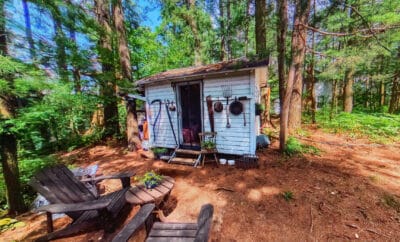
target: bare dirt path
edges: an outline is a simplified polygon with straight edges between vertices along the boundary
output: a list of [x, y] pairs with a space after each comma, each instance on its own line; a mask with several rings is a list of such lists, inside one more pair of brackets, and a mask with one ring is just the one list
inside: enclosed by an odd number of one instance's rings
[[[282, 158], [277, 151], [277, 144], [273, 143], [272, 147], [259, 153], [260, 159], [260, 169], [242, 170], [226, 166], [215, 167], [212, 163], [201, 169], [185, 166], [167, 164], [161, 161], [145, 160], [135, 153], [128, 153], [122, 148], [113, 148], [101, 146], [77, 150], [63, 156], [65, 160], [80, 166], [99, 164], [101, 171], [105, 174], [119, 171], [134, 170], [138, 175], [150, 170], [175, 178], [176, 182], [167, 208], [172, 211], [166, 218], [171, 221], [195, 221], [202, 204], [211, 202], [215, 208], [211, 237], [213, 241], [274, 241], [357, 240], [400, 241], [400, 207], [394, 203], [391, 208], [386, 202], [393, 198], [400, 202], [400, 144], [386, 145], [374, 145], [365, 140], [350, 139], [343, 136], [324, 133], [318, 130], [311, 130], [309, 137], [298, 137], [304, 142], [318, 147], [321, 151], [320, 156], [305, 155], [304, 157]], [[26, 227], [6, 232], [0, 235], [0, 240], [4, 241], [21, 240], [28, 241], [45, 232], [45, 216], [27, 213], [19, 218], [27, 223]], [[104, 236], [102, 230], [63, 239], [58, 241], [108, 241], [112, 236]], [[294, 193], [294, 199], [288, 202], [281, 195], [285, 190]], [[117, 189], [119, 185], [117, 181], [105, 183], [107, 191]], [[68, 223], [68, 219], [64, 218], [56, 221], [56, 227], [61, 227]]]

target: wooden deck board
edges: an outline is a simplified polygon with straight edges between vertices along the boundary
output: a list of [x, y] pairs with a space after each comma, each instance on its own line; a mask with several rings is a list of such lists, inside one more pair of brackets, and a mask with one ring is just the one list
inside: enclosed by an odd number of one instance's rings
[[174, 185], [174, 179], [170, 177], [164, 176], [162, 182], [154, 188], [152, 189], [148, 189], [143, 185], [142, 184], [131, 187], [125, 196], [126, 201], [132, 204], [142, 205], [142, 204], [159, 202], [168, 194], [169, 194]]

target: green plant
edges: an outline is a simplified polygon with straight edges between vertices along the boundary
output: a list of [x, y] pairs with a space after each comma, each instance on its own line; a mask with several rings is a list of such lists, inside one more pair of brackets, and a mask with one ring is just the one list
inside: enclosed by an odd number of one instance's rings
[[167, 152], [168, 150], [165, 148], [158, 147], [154, 147], [150, 149], [154, 152], [152, 153], [159, 154], [163, 154]]
[[158, 174], [153, 171], [148, 171], [150, 172], [146, 172], [143, 176], [136, 177], [135, 179], [140, 181], [145, 187], [149, 189], [153, 188], [159, 184], [162, 180], [162, 176]]
[[352, 113], [347, 113], [343, 112], [336, 115], [330, 120], [329, 113], [325, 110], [317, 113], [318, 126], [333, 133], [344, 133], [352, 137], [359, 138], [365, 137], [374, 142], [381, 143], [389, 143], [399, 141], [400, 126], [398, 125], [400, 122], [400, 115], [396, 115], [384, 113], [371, 113], [361, 112], [356, 110]]
[[211, 141], [204, 141], [201, 143], [201, 147], [205, 149], [214, 149], [216, 146], [215, 142]]
[[287, 141], [286, 148], [284, 153], [288, 156], [292, 156], [302, 154], [307, 154], [318, 155], [320, 154], [320, 150], [316, 147], [312, 146], [313, 145], [301, 144], [296, 138], [292, 137], [289, 137]]
[[3, 232], [10, 229], [14, 229], [18, 227], [24, 227], [25, 225], [25, 223], [17, 220], [16, 219], [8, 218], [2, 218], [4, 219], [0, 219], [0, 232]]
[[283, 197], [285, 201], [289, 202], [289, 201], [294, 199], [294, 195], [292, 191], [289, 190], [287, 191], [282, 192], [282, 197]]

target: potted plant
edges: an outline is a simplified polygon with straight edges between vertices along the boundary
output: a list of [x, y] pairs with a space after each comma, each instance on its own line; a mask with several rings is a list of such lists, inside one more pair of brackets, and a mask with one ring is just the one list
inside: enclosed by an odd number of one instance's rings
[[202, 149], [211, 150], [215, 149], [216, 147], [216, 143], [212, 141], [203, 141], [201, 144]]
[[162, 180], [162, 176], [158, 174], [153, 171], [148, 171], [150, 172], [146, 172], [143, 176], [135, 178], [138, 180], [148, 189], [151, 189], [155, 187], [159, 184], [160, 184]]
[[161, 156], [166, 155], [166, 154], [168, 151], [166, 148], [154, 147], [151, 149], [155, 155], [157, 159], [160, 159]]

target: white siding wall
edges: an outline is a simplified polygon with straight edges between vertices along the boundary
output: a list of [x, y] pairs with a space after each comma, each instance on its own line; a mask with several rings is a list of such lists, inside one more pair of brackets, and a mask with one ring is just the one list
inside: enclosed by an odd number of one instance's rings
[[[165, 84], [163, 85], [146, 87], [146, 97], [149, 103], [148, 108], [151, 112], [147, 114], [147, 119], [149, 122], [149, 131], [150, 145], [153, 147], [158, 147], [175, 148], [176, 146], [174, 138], [166, 110], [165, 103], [164, 105], [165, 100], [173, 101], [176, 105], [175, 95], [173, 89], [170, 84]], [[155, 126], [156, 139], [154, 142], [153, 134], [153, 130], [154, 126], [152, 126], [159, 111], [159, 103], [150, 104], [152, 101], [160, 98], [162, 102], [160, 115]], [[177, 111], [170, 111], [171, 117], [172, 122], [174, 127], [175, 133], [178, 138], [178, 132]]]
[[[203, 100], [204, 131], [210, 131], [210, 127], [206, 101], [206, 97], [210, 94], [214, 102], [219, 99], [224, 104], [224, 109], [221, 113], [214, 112], [214, 120], [215, 132], [217, 132], [217, 148], [220, 153], [233, 154], [240, 155], [249, 153], [254, 155], [255, 151], [255, 135], [254, 131], [255, 127], [254, 106], [255, 99], [254, 96], [254, 79], [252, 73], [240, 76], [229, 76], [221, 78], [204, 79], [203, 84], [204, 84], [203, 91], [204, 91]], [[246, 96], [251, 99], [246, 101], [242, 101], [246, 120], [246, 126], [244, 126], [244, 120], [243, 113], [236, 116], [229, 113], [229, 117], [231, 128], [226, 128], [227, 119], [226, 112], [226, 100], [222, 94], [222, 85], [226, 84], [232, 85], [232, 99], [236, 97]], [[230, 103], [234, 100], [230, 100], [229, 103]]]
[[[256, 149], [255, 138], [257, 127], [255, 114], [255, 102], [258, 101], [257, 92], [255, 83], [254, 72], [239, 76], [231, 76], [203, 79], [203, 131], [210, 131], [210, 126], [206, 101], [206, 97], [210, 94], [214, 102], [219, 99], [224, 104], [224, 109], [221, 113], [214, 112], [214, 120], [215, 132], [217, 132], [217, 148], [220, 153], [241, 155], [244, 154], [254, 154]], [[175, 148], [175, 143], [164, 104], [162, 106], [160, 116], [155, 128], [156, 134], [156, 138], [155, 143], [153, 137], [153, 124], [159, 109], [158, 103], [148, 106], [152, 115], [148, 114], [150, 142], [151, 147], [158, 147]], [[231, 103], [235, 97], [247, 96], [250, 100], [242, 101], [244, 108], [246, 123], [245, 127], [243, 113], [236, 116], [230, 113], [229, 117], [231, 128], [226, 128], [226, 100], [222, 94], [222, 85], [230, 84], [232, 88], [232, 96], [229, 103]], [[150, 104], [153, 100], [157, 99], [174, 101], [176, 103], [174, 91], [170, 84], [162, 84], [164, 85], [150, 86], [146, 87], [146, 97]], [[177, 111], [170, 112], [176, 136], [179, 137]]]

